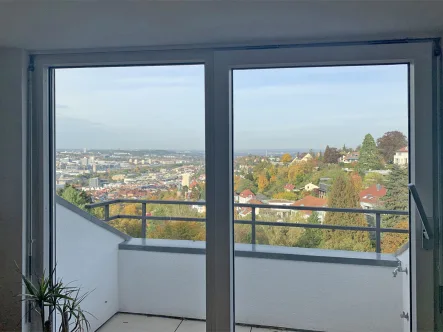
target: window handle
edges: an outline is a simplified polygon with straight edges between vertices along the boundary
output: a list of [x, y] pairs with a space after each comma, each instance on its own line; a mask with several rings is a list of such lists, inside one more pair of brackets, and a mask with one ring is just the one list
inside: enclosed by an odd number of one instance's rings
[[431, 226], [432, 218], [427, 218], [424, 208], [417, 190], [415, 184], [407, 184], [412, 197], [415, 202], [416, 207], [419, 215], [422, 222], [423, 240], [422, 247], [427, 250], [433, 249], [433, 234]]

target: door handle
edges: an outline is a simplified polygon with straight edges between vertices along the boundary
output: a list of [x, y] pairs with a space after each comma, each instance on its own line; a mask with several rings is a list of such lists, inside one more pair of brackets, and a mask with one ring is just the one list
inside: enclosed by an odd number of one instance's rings
[[433, 249], [434, 242], [433, 237], [433, 232], [431, 226], [432, 218], [427, 217], [422, 203], [419, 195], [415, 185], [413, 184], [408, 184], [409, 191], [411, 192], [411, 195], [415, 202], [416, 207], [419, 215], [422, 222], [423, 240], [422, 245], [423, 249], [429, 250]]

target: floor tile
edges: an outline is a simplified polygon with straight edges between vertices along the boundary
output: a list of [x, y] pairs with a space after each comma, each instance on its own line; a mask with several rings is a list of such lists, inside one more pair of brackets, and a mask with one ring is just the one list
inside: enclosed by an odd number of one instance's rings
[[183, 320], [176, 332], [206, 332], [206, 323], [203, 321]]
[[175, 332], [181, 321], [182, 320], [177, 319], [173, 319], [157, 317], [152, 317], [144, 315], [122, 314], [117, 314], [106, 323], [103, 327], [99, 329], [99, 332], [123, 332], [121, 331], [130, 332]]

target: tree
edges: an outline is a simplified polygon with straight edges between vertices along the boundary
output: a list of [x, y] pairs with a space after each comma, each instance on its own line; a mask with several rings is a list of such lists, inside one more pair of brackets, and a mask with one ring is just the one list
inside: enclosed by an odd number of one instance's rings
[[72, 186], [68, 184], [66, 184], [64, 188], [58, 190], [57, 192], [58, 196], [62, 197], [62, 198], [71, 203], [84, 210], [86, 210], [85, 205], [92, 203], [92, 199], [90, 195], [82, 190], [78, 190]]
[[[406, 244], [409, 238], [409, 234], [405, 233], [385, 233], [381, 240], [382, 252], [385, 253], [395, 253], [401, 247]], [[409, 229], [409, 222], [406, 218], [406, 220], [402, 220], [397, 223], [393, 228], [400, 229]]]
[[[384, 209], [391, 210], [408, 210], [409, 205], [408, 180], [408, 172], [406, 168], [401, 167], [397, 165], [393, 165], [391, 171], [386, 178], [385, 185], [387, 192], [385, 196], [381, 198], [381, 201]], [[396, 223], [404, 218], [404, 216], [388, 215], [384, 215], [382, 221], [383, 227], [393, 227]]]
[[357, 168], [360, 173], [364, 173], [365, 171], [372, 170], [380, 169], [382, 167], [381, 158], [373, 137], [369, 134], [367, 134], [364, 139], [361, 147], [360, 152]]
[[[323, 248], [332, 249], [360, 251], [370, 251], [372, 248], [368, 232], [362, 231], [338, 230], [325, 230], [323, 235], [324, 237], [322, 245]], [[337, 208], [360, 208], [359, 199], [359, 195], [350, 178], [347, 174], [342, 173], [334, 181], [328, 199], [328, 207]], [[327, 212], [325, 217], [324, 224], [329, 225], [356, 226], [367, 226], [366, 220], [363, 214], [355, 213]]]
[[377, 139], [377, 146], [386, 163], [392, 163], [396, 151], [408, 145], [407, 137], [402, 133], [398, 131], [389, 131], [391, 132], [386, 132], [383, 136]]
[[341, 155], [337, 148], [332, 148], [327, 145], [323, 156], [323, 160], [326, 164], [327, 163], [333, 164], [332, 163], [336, 164], [338, 163], [338, 159], [342, 156]]
[[291, 155], [288, 153], [284, 153], [286, 154], [283, 154], [281, 158], [281, 162], [285, 163], [286, 164], [290, 163], [293, 159]]
[[366, 188], [370, 187], [370, 186], [375, 184], [379, 184], [383, 185], [385, 181], [384, 176], [378, 173], [373, 172], [369, 172], [365, 174], [363, 182], [363, 187]]
[[266, 176], [262, 174], [263, 175], [259, 175], [257, 182], [258, 182], [258, 191], [261, 192], [262, 192], [268, 187], [269, 183], [269, 182]]
[[[297, 243], [297, 247], [310, 248], [318, 248], [321, 243], [323, 239], [323, 233], [321, 229], [313, 228], [307, 228], [300, 237]], [[313, 211], [307, 220], [307, 223], [312, 224], [320, 224], [320, 220], [318, 212]]]
[[234, 190], [239, 193], [246, 189], [249, 189], [254, 192], [257, 192], [257, 187], [254, 182], [251, 181], [247, 179], [240, 178], [240, 180], [236, 183], [234, 185]]

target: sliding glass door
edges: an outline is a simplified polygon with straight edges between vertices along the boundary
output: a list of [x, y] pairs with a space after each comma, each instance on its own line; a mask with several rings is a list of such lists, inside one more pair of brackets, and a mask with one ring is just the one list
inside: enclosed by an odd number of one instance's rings
[[32, 192], [35, 271], [51, 270], [57, 263], [56, 274], [67, 282], [75, 280], [87, 296], [84, 305], [91, 314], [91, 327], [101, 330], [222, 331], [272, 331], [278, 328], [313, 331], [430, 331], [437, 313], [434, 271], [437, 248], [423, 238], [423, 227], [407, 185], [414, 184], [428, 217], [437, 217], [435, 122], [435, 61], [432, 41], [409, 44], [349, 44], [222, 49], [150, 51], [47, 55], [36, 55], [33, 77], [32, 162]]

